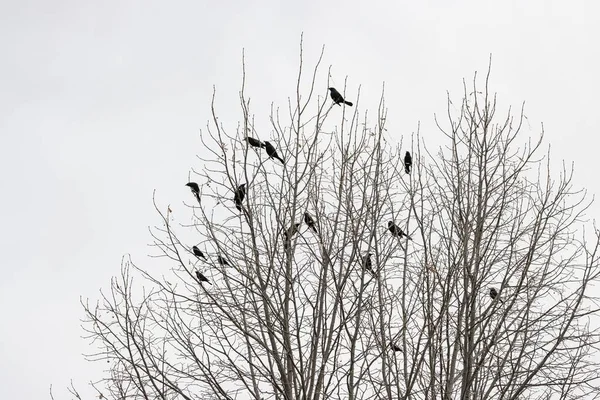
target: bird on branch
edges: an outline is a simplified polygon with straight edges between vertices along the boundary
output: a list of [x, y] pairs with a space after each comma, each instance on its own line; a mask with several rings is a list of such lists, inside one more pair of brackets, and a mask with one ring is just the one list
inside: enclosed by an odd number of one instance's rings
[[370, 273], [373, 277], [377, 277], [376, 273], [375, 272], [372, 267], [372, 261], [371, 259], [372, 253], [368, 253], [363, 257], [362, 262], [362, 266], [364, 270]]
[[396, 352], [402, 352], [402, 349], [393, 342], [390, 342], [390, 345], [393, 351]]
[[335, 88], [331, 87], [327, 89], [330, 91], [330, 95], [335, 104], [340, 105], [340, 103], [343, 103], [349, 106], [353, 106], [353, 103], [345, 100], [341, 94], [335, 89]]
[[406, 151], [406, 153], [404, 159], [405, 172], [408, 174], [411, 172], [412, 164], [412, 158], [410, 152]]
[[278, 159], [282, 164], [285, 164], [284, 160], [279, 156], [275, 148], [270, 142], [266, 141], [264, 142], [266, 150], [266, 151], [269, 157], [272, 158]]
[[202, 273], [198, 271], [196, 271], [196, 276], [201, 285], [203, 283], [201, 282], [206, 282], [212, 285], [208, 279]]
[[317, 232], [316, 225], [314, 220], [308, 212], [305, 212], [304, 215], [304, 221], [310, 229], [311, 229], [315, 232]]
[[242, 211], [242, 203], [245, 197], [246, 191], [246, 183], [239, 185], [234, 194], [234, 200], [236, 207], [238, 211]]
[[185, 185], [186, 186], [190, 187], [191, 190], [193, 194], [196, 198], [199, 203], [200, 203], [199, 192], [199, 186], [197, 183], [193, 182], [190, 182]]
[[405, 236], [408, 240], [413, 240], [410, 236], [403, 232], [403, 230], [392, 221], [388, 221], [388, 229], [392, 234], [394, 236], [401, 238]]
[[490, 288], [489, 294], [492, 299], [492, 300], [496, 300], [496, 299], [502, 303], [503, 303], [503, 300], [500, 298], [496, 289], [492, 287], [493, 288]]

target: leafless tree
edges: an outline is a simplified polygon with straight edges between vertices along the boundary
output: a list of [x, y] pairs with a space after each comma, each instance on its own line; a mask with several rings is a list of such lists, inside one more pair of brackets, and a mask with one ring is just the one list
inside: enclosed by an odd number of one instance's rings
[[[152, 232], [157, 255], [164, 258], [163, 269], [142, 268], [125, 259], [121, 271], [97, 304], [83, 302], [86, 318], [84, 327], [97, 351], [87, 357], [91, 360], [108, 362], [107, 375], [97, 384], [103, 397], [118, 399], [361, 399], [561, 399], [598, 397], [597, 323], [598, 307], [590, 292], [598, 277], [598, 230], [589, 228], [584, 215], [590, 204], [584, 192], [573, 189], [571, 169], [551, 172], [550, 152], [542, 147], [543, 129], [538, 139], [523, 140], [523, 109], [500, 116], [495, 97], [488, 89], [489, 72], [481, 86], [465, 84], [463, 97], [458, 107], [448, 99], [447, 122], [436, 120], [445, 145], [431, 152], [418, 131], [408, 145], [386, 130], [387, 109], [382, 96], [374, 123], [362, 109], [357, 90], [337, 89], [356, 104], [353, 108], [336, 106], [318, 83], [320, 60], [306, 81], [302, 53], [296, 91], [285, 112], [273, 107], [270, 133], [256, 127], [245, 90], [245, 72], [240, 93], [241, 121], [233, 130], [218, 118], [213, 95], [212, 120], [200, 136], [208, 153], [190, 179], [200, 184], [199, 202], [191, 194], [184, 201], [191, 223], [177, 222], [171, 207], [155, 206], [161, 222]], [[262, 148], [247, 145], [246, 135], [273, 144], [285, 163], [270, 158]], [[234, 193], [241, 183], [248, 184], [240, 212], [234, 205]], [[410, 174], [404, 173], [403, 153], [412, 152], [414, 165]], [[413, 239], [395, 236], [387, 228], [391, 220]], [[192, 255], [191, 247], [196, 244], [209, 258], [205, 261]], [[316, 221], [312, 230], [304, 222], [305, 211]], [[199, 282], [196, 270], [211, 282]], [[296, 233], [288, 228], [300, 222]]]

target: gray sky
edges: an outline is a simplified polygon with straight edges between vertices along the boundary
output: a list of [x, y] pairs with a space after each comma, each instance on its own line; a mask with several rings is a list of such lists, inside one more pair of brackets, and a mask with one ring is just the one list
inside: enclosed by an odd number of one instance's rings
[[[79, 296], [97, 298], [98, 289], [108, 287], [110, 277], [119, 272], [121, 257], [128, 252], [138, 265], [145, 265], [151, 239], [146, 228], [159, 222], [152, 205], [152, 191], [156, 188], [158, 201], [184, 213], [181, 201], [191, 195], [184, 186], [190, 166], [200, 166], [195, 157], [200, 152], [199, 129], [206, 126], [213, 83], [217, 88], [217, 104], [221, 120], [233, 129], [239, 120], [238, 93], [241, 77], [241, 50], [245, 47], [249, 95], [260, 124], [266, 125], [271, 100], [285, 108], [287, 97], [294, 95], [300, 33], [304, 31], [306, 62], [317, 60], [322, 44], [326, 45], [323, 75], [331, 64], [333, 82], [340, 88], [347, 76], [349, 98], [361, 88], [361, 105], [375, 112], [383, 81], [386, 87], [390, 134], [408, 138], [421, 120], [423, 137], [439, 135], [433, 126], [433, 113], [445, 114], [446, 89], [460, 99], [462, 78], [471, 79], [475, 70], [485, 72], [490, 52], [493, 56], [492, 89], [498, 92], [501, 103], [518, 107], [524, 100], [532, 135], [543, 121], [555, 160], [575, 161], [576, 183], [600, 195], [596, 149], [600, 127], [598, 92], [600, 88], [600, 3], [594, 0], [462, 1], [310, 1], [280, 2], [36, 1], [0, 2], [0, 167], [2, 226], [0, 241], [2, 277], [0, 284], [0, 399], [46, 399], [51, 382], [59, 398], [69, 398], [63, 390], [71, 378], [82, 389], [89, 380], [98, 378], [100, 365], [87, 364], [80, 355], [89, 347], [81, 337]], [[600, 216], [600, 206], [596, 204], [589, 215]]]

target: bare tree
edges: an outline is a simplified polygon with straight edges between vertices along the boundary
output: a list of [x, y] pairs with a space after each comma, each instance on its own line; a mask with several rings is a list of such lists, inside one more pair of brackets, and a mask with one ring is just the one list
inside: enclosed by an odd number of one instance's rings
[[[193, 222], [176, 224], [171, 207], [155, 206], [162, 223], [153, 230], [154, 245], [164, 260], [164, 270], [157, 271], [135, 266], [127, 259], [98, 304], [83, 303], [86, 316], [85, 331], [99, 350], [87, 358], [108, 362], [107, 376], [95, 386], [103, 385], [102, 397], [120, 399], [474, 399], [568, 399], [598, 396], [598, 361], [592, 357], [598, 343], [596, 299], [590, 295], [591, 285], [598, 280], [598, 230], [586, 231], [585, 213], [590, 203], [583, 192], [572, 189], [570, 169], [551, 173], [549, 154], [542, 153], [542, 139], [521, 141], [523, 112], [500, 117], [486, 77], [483, 87], [464, 88], [464, 98], [457, 109], [449, 98], [447, 123], [437, 122], [446, 144], [433, 153], [420, 138], [408, 149], [406, 144], [393, 144], [386, 129], [387, 111], [382, 95], [374, 124], [362, 113], [357, 92], [338, 87], [344, 98], [355, 101], [353, 108], [335, 106], [319, 83], [319, 59], [307, 82], [303, 78], [302, 51], [296, 91], [285, 112], [273, 108], [270, 134], [257, 128], [245, 91], [245, 72], [240, 95], [241, 121], [233, 131], [218, 119], [213, 95], [212, 120], [200, 138], [210, 153], [190, 178], [201, 186], [199, 196], [184, 199]], [[248, 143], [247, 136], [272, 144], [282, 161], [272, 158], [258, 142]], [[411, 174], [404, 172], [403, 154], [407, 149], [414, 155]], [[194, 256], [191, 248], [196, 244], [209, 259]], [[246, 184], [243, 197], [239, 192], [240, 184]]]

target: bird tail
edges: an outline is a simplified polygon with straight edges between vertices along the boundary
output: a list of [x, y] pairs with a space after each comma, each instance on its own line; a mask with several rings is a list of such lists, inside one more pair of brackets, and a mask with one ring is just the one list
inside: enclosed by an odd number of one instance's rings
[[283, 164], [285, 164], [285, 161], [279, 156], [277, 156], [277, 159]]
[[353, 106], [353, 103], [348, 101], [344, 101], [346, 105], [351, 106]]
[[412, 240], [411, 236], [407, 235], [404, 235], [408, 238], [407, 239], [412, 241]]
[[410, 167], [406, 166], [405, 167], [405, 172], [408, 174], [410, 174]]
[[200, 204], [200, 200], [199, 193], [195, 193], [195, 196], [199, 204]]

